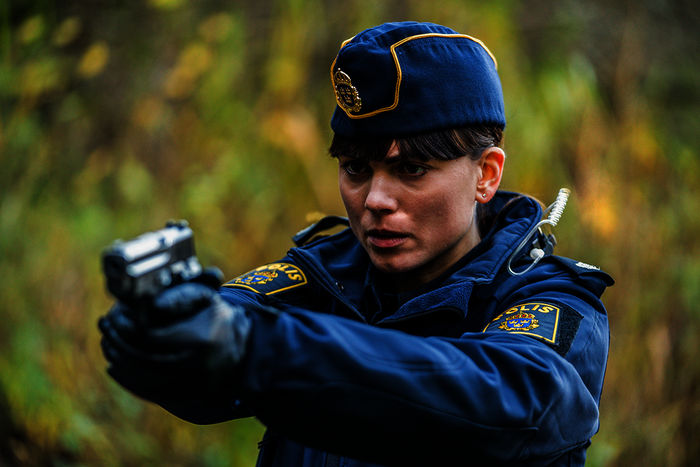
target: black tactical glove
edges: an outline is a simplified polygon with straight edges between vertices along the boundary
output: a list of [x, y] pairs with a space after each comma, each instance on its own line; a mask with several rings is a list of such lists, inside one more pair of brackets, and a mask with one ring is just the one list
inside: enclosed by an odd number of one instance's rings
[[[213, 288], [198, 283], [188, 282], [164, 291], [154, 299], [153, 305], [144, 310], [135, 310], [119, 302], [97, 323], [103, 335], [101, 343], [103, 352], [110, 365], [107, 371], [117, 382], [138, 396], [159, 404], [178, 415], [171, 407], [221, 401], [233, 402], [238, 365], [244, 355], [251, 328], [251, 320], [244, 309], [227, 304]], [[142, 319], [144, 312], [147, 319]]]

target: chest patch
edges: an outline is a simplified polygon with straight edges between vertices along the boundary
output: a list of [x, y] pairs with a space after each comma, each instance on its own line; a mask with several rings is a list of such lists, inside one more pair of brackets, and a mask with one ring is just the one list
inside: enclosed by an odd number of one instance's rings
[[529, 302], [516, 305], [503, 312], [487, 325], [482, 332], [504, 332], [514, 334], [521, 334], [531, 336], [544, 341], [562, 355], [566, 354], [577, 331], [582, 317], [579, 313], [566, 305], [542, 302]]
[[225, 287], [235, 287], [244, 288], [262, 294], [269, 295], [281, 292], [297, 287], [305, 285], [307, 282], [306, 276], [300, 268], [295, 265], [288, 263], [271, 263], [257, 268], [246, 273], [222, 285]]

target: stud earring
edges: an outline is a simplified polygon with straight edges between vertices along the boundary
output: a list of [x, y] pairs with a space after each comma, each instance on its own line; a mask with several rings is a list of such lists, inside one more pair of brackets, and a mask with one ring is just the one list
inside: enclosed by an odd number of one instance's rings
[[487, 194], [486, 193], [482, 193], [482, 198], [484, 198], [484, 200], [487, 196]]

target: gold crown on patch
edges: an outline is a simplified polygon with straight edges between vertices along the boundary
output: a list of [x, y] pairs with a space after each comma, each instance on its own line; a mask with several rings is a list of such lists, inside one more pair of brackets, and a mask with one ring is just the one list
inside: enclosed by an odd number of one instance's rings
[[521, 311], [521, 312], [506, 319], [498, 328], [508, 331], [528, 331], [539, 327], [539, 321], [535, 318], [535, 314], [527, 313]]
[[362, 106], [362, 101], [356, 88], [352, 84], [350, 76], [338, 68], [333, 75], [335, 95], [339, 106], [347, 112], [355, 113], [359, 112]]

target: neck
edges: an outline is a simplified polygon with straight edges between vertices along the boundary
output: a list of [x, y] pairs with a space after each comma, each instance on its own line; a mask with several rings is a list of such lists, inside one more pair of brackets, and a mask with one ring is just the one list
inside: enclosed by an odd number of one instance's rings
[[474, 228], [469, 229], [465, 236], [460, 239], [454, 244], [447, 248], [443, 254], [437, 256], [428, 262], [413, 270], [401, 273], [388, 275], [384, 275], [385, 283], [392, 291], [400, 293], [416, 290], [437, 279], [446, 272], [459, 261], [481, 241], [481, 236], [474, 222]]

